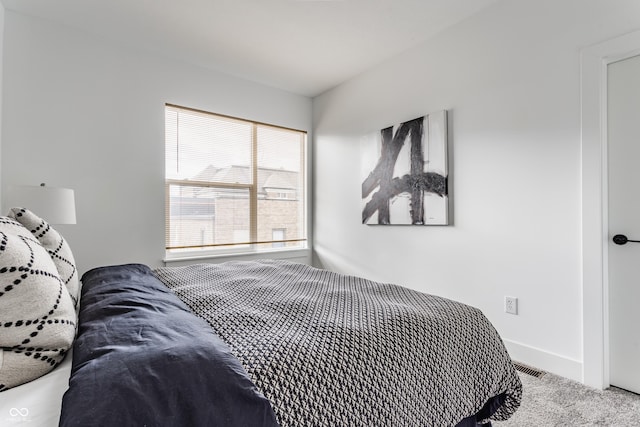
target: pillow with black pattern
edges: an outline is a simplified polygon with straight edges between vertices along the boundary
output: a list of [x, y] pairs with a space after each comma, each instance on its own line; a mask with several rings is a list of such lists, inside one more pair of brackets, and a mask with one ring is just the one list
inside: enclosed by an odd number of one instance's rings
[[8, 216], [14, 219], [20, 223], [31, 232], [48, 252], [52, 259], [57, 269], [60, 276], [67, 288], [76, 308], [78, 308], [79, 294], [79, 282], [75, 260], [70, 247], [62, 235], [43, 219], [27, 209], [21, 208], [11, 208]]
[[48, 252], [33, 235], [30, 231], [14, 220], [7, 217], [0, 217], [0, 350], [0, 392], [35, 379], [49, 372], [62, 361], [73, 342], [76, 331], [76, 314], [73, 302]]

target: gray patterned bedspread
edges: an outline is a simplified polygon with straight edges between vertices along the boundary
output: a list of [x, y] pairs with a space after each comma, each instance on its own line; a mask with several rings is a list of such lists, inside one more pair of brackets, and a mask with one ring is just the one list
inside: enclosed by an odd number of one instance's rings
[[454, 426], [464, 418], [477, 413], [490, 398], [503, 394], [505, 401], [490, 418], [496, 420], [507, 419], [519, 406], [522, 392], [520, 380], [498, 334], [485, 316], [476, 308], [395, 285], [375, 282], [285, 261], [266, 260], [257, 262], [232, 262], [155, 269], [156, 276], [171, 289], [226, 342], [263, 394], [270, 400], [279, 423], [283, 426]]

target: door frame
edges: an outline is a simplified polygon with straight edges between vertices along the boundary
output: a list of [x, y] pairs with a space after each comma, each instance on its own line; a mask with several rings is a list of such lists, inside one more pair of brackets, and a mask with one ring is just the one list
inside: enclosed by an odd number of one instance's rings
[[582, 316], [583, 350], [583, 383], [602, 390], [610, 385], [609, 371], [608, 242], [608, 201], [607, 186], [608, 182], [607, 145], [607, 66], [611, 63], [635, 56], [640, 54], [640, 31], [636, 31], [583, 49], [581, 53], [581, 106], [582, 218], [582, 284], [583, 312]]

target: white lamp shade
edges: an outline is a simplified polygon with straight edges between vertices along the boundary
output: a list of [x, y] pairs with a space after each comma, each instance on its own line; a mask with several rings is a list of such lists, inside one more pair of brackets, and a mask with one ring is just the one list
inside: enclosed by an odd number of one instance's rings
[[40, 186], [15, 186], [11, 189], [8, 201], [11, 207], [19, 207], [27, 209], [51, 224], [76, 224], [76, 216], [74, 190], [66, 188], [59, 188], [42, 185]]

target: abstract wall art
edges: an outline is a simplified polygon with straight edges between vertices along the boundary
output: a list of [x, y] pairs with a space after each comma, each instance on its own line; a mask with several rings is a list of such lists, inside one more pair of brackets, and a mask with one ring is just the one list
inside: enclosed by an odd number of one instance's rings
[[447, 142], [447, 111], [443, 110], [383, 129], [363, 138], [363, 145], [362, 220], [363, 224], [393, 225], [397, 224], [420, 225], [448, 225], [449, 198], [448, 191]]

